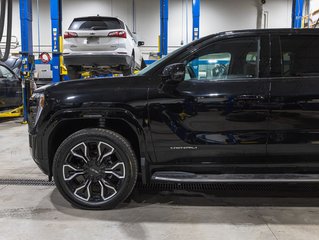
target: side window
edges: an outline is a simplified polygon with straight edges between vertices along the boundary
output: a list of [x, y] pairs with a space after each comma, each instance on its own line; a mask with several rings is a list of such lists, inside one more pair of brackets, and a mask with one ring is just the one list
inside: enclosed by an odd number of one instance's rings
[[246, 62], [252, 64], [256, 64], [257, 62], [257, 52], [249, 52], [246, 56]]
[[255, 38], [251, 39], [241, 39], [222, 41], [214, 44], [201, 51], [194, 57], [186, 61], [186, 75], [185, 80], [218, 80], [242, 78], [253, 78], [258, 77], [258, 40]]
[[4, 66], [0, 66], [0, 77], [3, 78], [9, 78], [7, 79], [13, 78], [14, 74], [13, 76], [12, 72], [5, 67]]
[[187, 64], [186, 78], [185, 80], [193, 79], [201, 80], [214, 79], [218, 78], [221, 79], [226, 78], [228, 74], [229, 66], [231, 59], [231, 54], [227, 52], [223, 53], [208, 54], [195, 59], [191, 61]]
[[319, 38], [312, 36], [290, 36], [288, 37], [281, 37], [281, 48], [282, 76], [286, 77], [303, 76], [315, 76], [319, 75], [319, 70], [318, 66], [319, 60]]

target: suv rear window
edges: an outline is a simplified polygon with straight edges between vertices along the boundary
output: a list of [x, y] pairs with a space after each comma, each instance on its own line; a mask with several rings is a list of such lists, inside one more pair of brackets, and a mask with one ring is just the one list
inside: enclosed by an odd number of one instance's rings
[[120, 29], [124, 29], [124, 24], [119, 20], [115, 18], [104, 18], [99, 17], [95, 18], [78, 18], [73, 21], [69, 28], [69, 30], [107, 30]]

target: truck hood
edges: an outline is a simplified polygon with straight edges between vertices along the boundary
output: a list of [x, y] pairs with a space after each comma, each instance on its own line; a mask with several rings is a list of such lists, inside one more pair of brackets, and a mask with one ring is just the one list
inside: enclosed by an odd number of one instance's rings
[[127, 77], [106, 78], [96, 79], [74, 80], [48, 85], [36, 90], [36, 92], [44, 92], [47, 100], [62, 108], [67, 107], [72, 107], [89, 106], [90, 104], [113, 103], [131, 104], [132, 102], [139, 101], [145, 101], [147, 98], [147, 90], [149, 87], [158, 85], [145, 76], [131, 76]]
[[57, 83], [51, 83], [41, 87], [34, 91], [38, 93], [46, 91], [49, 92], [60, 91], [61, 89], [66, 90], [72, 90], [76, 89], [80, 91], [80, 89], [86, 89], [100, 87], [114, 88], [121, 87], [129, 88], [133, 87], [133, 88], [140, 85], [144, 87], [150, 85], [151, 83], [147, 77], [141, 76], [130, 76], [126, 77], [116, 77], [100, 78], [90, 79], [70, 80]]

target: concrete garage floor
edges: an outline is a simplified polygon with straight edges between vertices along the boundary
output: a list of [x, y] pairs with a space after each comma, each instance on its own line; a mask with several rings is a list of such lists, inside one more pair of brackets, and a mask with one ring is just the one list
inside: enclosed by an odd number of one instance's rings
[[[190, 193], [185, 191], [146, 193], [137, 189], [130, 202], [122, 204], [120, 208], [110, 211], [85, 211], [72, 208], [61, 196], [54, 186], [23, 186], [12, 179], [46, 179], [33, 162], [29, 154], [27, 132], [27, 126], [20, 124], [18, 119], [0, 123], [0, 240], [1, 239], [67, 239], [148, 239], [209, 239], [224, 240], [239, 239], [252, 240], [263, 239], [267, 240], [276, 239], [283, 240], [296, 239], [319, 239], [319, 194], [314, 193], [312, 188], [308, 187], [306, 191], [287, 193], [269, 191], [253, 192], [238, 191], [233, 193], [227, 192], [215, 194], [207, 193]], [[13, 181], [1, 181], [8, 178]]]

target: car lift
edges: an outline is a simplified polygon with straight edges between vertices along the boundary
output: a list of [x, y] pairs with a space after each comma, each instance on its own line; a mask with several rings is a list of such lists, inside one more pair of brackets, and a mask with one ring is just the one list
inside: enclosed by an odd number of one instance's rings
[[[53, 73], [53, 82], [58, 82], [62, 80], [62, 76], [65, 75], [65, 69], [63, 66], [62, 47], [63, 49], [62, 24], [62, 0], [50, 0], [51, 20], [52, 28], [51, 26], [52, 48], [52, 52], [51, 69]], [[27, 60], [29, 56], [33, 56], [32, 43], [32, 1], [28, 0], [20, 0], [20, 12], [22, 47], [23, 49], [21, 53], [24, 60]], [[160, 14], [161, 18], [160, 25], [160, 56], [165, 56], [168, 52], [168, 10], [169, 0], [160, 0]], [[192, 0], [193, 8], [193, 40], [199, 38], [199, 28], [200, 6], [200, 0]], [[29, 63], [25, 61], [24, 72], [29, 73], [31, 78], [34, 67], [34, 62]]]
[[[34, 67], [33, 43], [32, 28], [32, 0], [19, 0], [20, 7], [21, 39], [21, 55], [23, 64], [22, 67], [22, 73], [23, 101], [24, 111], [23, 109], [24, 122], [27, 122], [28, 106], [28, 100], [31, 94], [30, 89], [30, 84], [34, 77], [33, 75]], [[62, 49], [62, 43], [63, 41], [61, 32], [62, 30], [61, 22], [62, 10], [62, 0], [50, 0], [51, 18], [52, 29], [51, 33], [52, 37], [52, 52], [53, 54], [51, 64], [51, 69], [53, 73], [53, 82], [58, 82], [62, 80], [61, 76], [65, 74], [65, 69], [60, 65], [63, 63], [61, 51]], [[12, 112], [6, 112], [7, 115], [12, 115]], [[17, 111], [13, 110], [13, 114]]]
[[32, 0], [20, 0], [20, 11], [21, 33], [21, 47], [22, 67], [21, 71], [23, 94], [23, 98], [24, 122], [27, 122], [27, 118], [28, 100], [30, 96], [30, 82], [33, 78], [34, 62], [33, 50], [32, 27]]
[[52, 28], [51, 26], [52, 46], [52, 55], [51, 69], [53, 73], [53, 81], [54, 83], [58, 82], [62, 80], [62, 74], [61, 70], [63, 71], [65, 70], [62, 65], [63, 63], [62, 49], [63, 47], [62, 26], [62, 0], [50, 0], [51, 20]]
[[[32, 36], [32, 0], [20, 0], [20, 12], [22, 47], [23, 70], [24, 90], [24, 121], [27, 121], [27, 104], [30, 93], [28, 83], [30, 86], [30, 82], [33, 78], [34, 63]], [[65, 75], [66, 70], [63, 65], [62, 48], [63, 43], [61, 22], [62, 18], [62, 0], [50, 0], [51, 17], [52, 29], [51, 33], [52, 37], [52, 52], [53, 54], [51, 62], [51, 69], [53, 73], [53, 82], [58, 82], [62, 80], [62, 75]], [[159, 44], [160, 48], [159, 55], [161, 57], [168, 55], [168, 22], [169, 0], [160, 0], [160, 39]], [[200, 19], [200, 0], [192, 0], [193, 26], [193, 40], [199, 39]]]
[[194, 41], [195, 40], [199, 39], [200, 17], [200, 0], [194, 0], [192, 1], [192, 5], [193, 23], [193, 33], [192, 37]]
[[292, 20], [292, 27], [295, 28], [301, 28], [302, 26], [303, 12], [304, 8], [304, 4], [305, 0], [294, 0], [293, 3]]
[[[168, 22], [169, 0], [160, 0], [160, 27], [159, 48], [159, 56], [162, 57], [167, 55], [168, 53]], [[200, 35], [200, 0], [192, 0], [192, 10], [193, 18], [192, 35], [192, 39], [195, 40], [199, 39]], [[186, 1], [186, 4], [188, 4], [188, 1]]]
[[[62, 0], [50, 0], [51, 20], [51, 29], [52, 49], [52, 53], [51, 68], [53, 75], [52, 81], [55, 83], [62, 80], [61, 73], [65, 69], [62, 69], [61, 64], [63, 63], [62, 58], [62, 52], [61, 54], [63, 40], [62, 35]], [[22, 57], [33, 56], [33, 52], [32, 33], [32, 0], [20, 0], [20, 15], [21, 27], [22, 49]], [[30, 66], [25, 66], [27, 70], [31, 73], [34, 69]]]
[[159, 47], [160, 45], [159, 51], [160, 49], [159, 56], [161, 57], [166, 56], [168, 52], [168, 18], [169, 12], [168, 14], [169, 9], [169, 5], [168, 1], [170, 0], [160, 0], [160, 34]]

